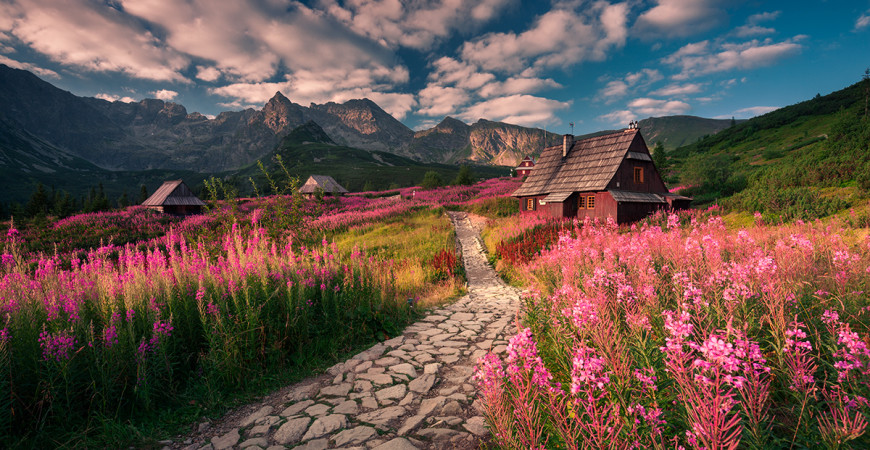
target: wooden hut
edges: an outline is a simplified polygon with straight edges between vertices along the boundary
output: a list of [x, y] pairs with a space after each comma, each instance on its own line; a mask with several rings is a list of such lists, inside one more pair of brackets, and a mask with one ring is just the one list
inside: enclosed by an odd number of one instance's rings
[[535, 163], [534, 159], [530, 156], [526, 156], [518, 165], [515, 170], [515, 176], [520, 178], [527, 177], [532, 171], [534, 169]]
[[649, 151], [639, 129], [633, 127], [621, 131], [576, 141], [572, 135], [564, 135], [563, 144], [546, 148], [542, 153], [534, 169], [521, 186], [511, 195], [519, 199], [521, 212], [542, 211], [554, 217], [613, 218], [618, 224], [627, 223], [642, 219], [654, 211], [665, 208], [683, 209], [689, 206], [689, 198], [669, 193], [653, 162]]
[[202, 212], [202, 208], [206, 204], [197, 198], [182, 180], [174, 180], [172, 181], [166, 181], [147, 199], [141, 205], [164, 213], [176, 215], [185, 215], [198, 214]]
[[348, 192], [348, 191], [334, 180], [331, 176], [321, 175], [311, 175], [298, 191], [308, 198], [313, 198], [317, 191], [321, 190], [324, 195], [340, 196]]

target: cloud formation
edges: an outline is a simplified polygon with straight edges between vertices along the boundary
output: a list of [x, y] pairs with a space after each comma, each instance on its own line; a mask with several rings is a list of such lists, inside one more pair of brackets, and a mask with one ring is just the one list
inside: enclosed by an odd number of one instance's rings
[[411, 2], [405, 2], [398, 0], [352, 0], [341, 2], [334, 0], [324, 0], [322, 4], [327, 13], [350, 29], [389, 48], [406, 47], [422, 50], [429, 49], [436, 43], [457, 31], [475, 27], [492, 19], [514, 0], [426, 0]]
[[151, 92], [151, 95], [158, 99], [165, 101], [170, 101], [174, 99], [178, 96], [178, 92], [172, 90], [163, 89]]
[[853, 31], [857, 31], [861, 30], [870, 26], [870, 9], [857, 18]]
[[29, 71], [44, 77], [59, 79], [60, 75], [55, 71], [37, 66], [31, 63], [25, 63], [14, 60], [3, 55], [0, 55], [0, 64], [4, 64], [13, 68]]
[[695, 76], [734, 70], [744, 70], [771, 65], [779, 60], [799, 53], [803, 46], [798, 43], [804, 36], [798, 36], [781, 42], [773, 42], [770, 38], [762, 41], [756, 39], [739, 44], [727, 43], [713, 43], [706, 41], [688, 44], [662, 60], [666, 64], [672, 65], [680, 69], [680, 73], [672, 78], [679, 80], [684, 80]]
[[719, 1], [713, 0], [658, 0], [656, 6], [641, 14], [634, 24], [633, 30], [637, 35], [650, 38], [672, 37], [686, 37], [712, 28], [720, 23], [725, 14], [718, 6]]
[[536, 18], [531, 28], [520, 33], [509, 32], [491, 33], [463, 44], [460, 52], [462, 59], [487, 71], [507, 73], [518, 73], [529, 67], [536, 71], [551, 68], [566, 68], [585, 61], [599, 61], [605, 59], [609, 50], [624, 46], [627, 35], [627, 21], [628, 7], [626, 3], [609, 4], [605, 2], [597, 2], [575, 10], [559, 6]]
[[477, 103], [464, 110], [458, 117], [471, 123], [482, 118], [495, 121], [502, 121], [518, 125], [531, 126], [553, 122], [555, 118], [555, 111], [568, 108], [571, 103], [527, 95], [513, 95], [497, 98]]
[[93, 97], [107, 101], [112, 102], [118, 101], [126, 103], [134, 103], [138, 101], [133, 98], [128, 96], [122, 97], [118, 95], [111, 94], [105, 93], [98, 93]]

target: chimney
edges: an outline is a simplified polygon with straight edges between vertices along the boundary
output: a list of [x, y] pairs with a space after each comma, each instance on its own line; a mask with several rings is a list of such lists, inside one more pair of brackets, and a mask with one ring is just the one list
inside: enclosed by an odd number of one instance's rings
[[562, 157], [565, 158], [573, 145], [574, 140], [574, 136], [571, 134], [566, 134], [563, 138], [563, 144]]

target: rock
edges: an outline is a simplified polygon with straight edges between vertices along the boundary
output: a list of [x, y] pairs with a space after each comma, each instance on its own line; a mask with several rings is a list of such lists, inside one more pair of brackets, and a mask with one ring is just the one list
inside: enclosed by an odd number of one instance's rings
[[305, 413], [311, 416], [320, 416], [324, 415], [328, 412], [330, 408], [328, 405], [320, 404], [315, 404], [305, 409]]
[[383, 357], [373, 362], [377, 366], [389, 366], [398, 364], [402, 361], [399, 358], [391, 356], [387, 356], [389, 357]]
[[443, 356], [441, 359], [442, 362], [449, 365], [455, 363], [459, 360], [459, 357], [454, 355], [449, 355], [451, 356]]
[[461, 322], [465, 321], [469, 321], [474, 319], [474, 314], [470, 313], [460, 312], [458, 312], [453, 314], [450, 318], [453, 320]]
[[422, 422], [426, 417], [425, 415], [418, 415], [420, 414], [408, 417], [400, 428], [397, 433], [400, 437], [401, 436], [405, 435], [417, 428]]
[[396, 406], [392, 406], [357, 415], [357, 419], [359, 421], [376, 425], [386, 425], [390, 422], [402, 416], [406, 411], [404, 407]]
[[238, 429], [234, 429], [224, 435], [217, 437], [212, 438], [211, 442], [215, 450], [222, 450], [230, 448], [239, 442], [240, 436]]
[[340, 374], [346, 371], [346, 367], [345, 363], [341, 362], [343, 363], [338, 363], [330, 367], [327, 371], [327, 373], [333, 376]]
[[484, 418], [481, 416], [474, 416], [476, 417], [469, 418], [463, 426], [467, 430], [473, 434], [477, 436], [484, 436], [488, 434]]
[[430, 391], [434, 384], [436, 379], [436, 375], [432, 374], [428, 374], [420, 377], [412, 381], [408, 384], [408, 388], [412, 391], [417, 392], [424, 395]]
[[383, 385], [392, 384], [393, 380], [391, 376], [383, 373], [365, 373], [357, 375], [357, 378], [370, 381], [375, 384], [379, 385]]
[[353, 369], [355, 373], [361, 373], [366, 371], [370, 368], [371, 368], [373, 364], [372, 361], [362, 361], [357, 363]]
[[333, 408], [333, 412], [337, 414], [347, 414], [354, 415], [358, 413], [359, 407], [355, 401], [351, 400], [347, 400], [339, 404]]
[[[324, 450], [328, 448], [329, 444], [329, 439], [325, 438], [319, 439], [314, 439], [302, 445], [293, 448], [293, 450]], [[282, 446], [282, 450], [285, 448]]]
[[406, 406], [410, 404], [414, 401], [415, 397], [414, 393], [412, 392], [408, 392], [403, 399], [399, 402], [399, 406]]
[[438, 363], [429, 363], [431, 364], [426, 364], [424, 367], [424, 374], [437, 374], [442, 364]]
[[310, 406], [314, 404], [314, 400], [304, 400], [288, 406], [284, 411], [280, 412], [280, 416], [285, 417], [289, 417], [298, 414]]
[[366, 397], [361, 400], [361, 406], [366, 409], [374, 409], [378, 408], [378, 406], [377, 402], [374, 397]]
[[253, 427], [247, 432], [247, 436], [252, 437], [261, 436], [267, 433], [271, 428], [272, 424], [265, 424], [261, 425], [257, 425]]
[[321, 437], [340, 429], [346, 428], [348, 425], [348, 421], [346, 415], [336, 414], [321, 417], [315, 420], [303, 437], [302, 440], [306, 440]]
[[403, 342], [405, 338], [404, 336], [399, 336], [385, 341], [384, 340], [383, 344], [388, 347], [395, 348], [401, 345]]
[[411, 364], [407, 363], [403, 363], [388, 367], [388, 370], [394, 373], [399, 374], [403, 374], [408, 376], [411, 378], [417, 378], [417, 372], [415, 368]]
[[198, 424], [197, 430], [200, 434], [206, 431], [211, 427], [211, 423], [206, 421], [207, 422], [202, 422]]
[[347, 445], [361, 444], [378, 435], [374, 428], [366, 426], [359, 426], [354, 428], [344, 430], [336, 434], [333, 438], [335, 445], [339, 447]]
[[292, 419], [282, 425], [275, 433], [272, 438], [275, 443], [283, 445], [287, 444], [291, 445], [297, 443], [306, 431], [311, 420], [311, 419], [303, 417], [303, 418]]
[[317, 382], [313, 382], [305, 385], [298, 386], [292, 389], [285, 397], [288, 401], [292, 401], [294, 402], [311, 398], [316, 393], [320, 386]]
[[430, 415], [434, 411], [443, 407], [443, 406], [447, 401], [446, 397], [440, 396], [434, 398], [423, 400], [417, 414], [423, 415], [424, 417]]
[[352, 385], [349, 383], [341, 383], [343, 384], [329, 386], [325, 387], [320, 390], [319, 396], [335, 396], [342, 397], [347, 396], [351, 389]]
[[239, 443], [239, 448], [244, 449], [248, 447], [257, 446], [261, 448], [265, 448], [269, 445], [267, 439], [261, 437], [248, 439], [240, 444]]
[[400, 384], [387, 388], [386, 388], [376, 392], [375, 395], [379, 403], [384, 404], [389, 400], [394, 400], [399, 399], [405, 396], [407, 388], [404, 384]]
[[424, 352], [414, 357], [414, 360], [420, 363], [421, 364], [425, 364], [436, 360], [428, 353]]
[[445, 405], [441, 410], [440, 414], [443, 416], [461, 415], [462, 411], [461, 406], [458, 401], [452, 400]]
[[398, 437], [391, 440], [383, 444], [373, 448], [372, 450], [415, 450], [419, 448], [406, 439]]
[[434, 441], [441, 441], [448, 440], [456, 436], [461, 433], [466, 434], [458, 431], [446, 428], [425, 428], [417, 432], [418, 435], [430, 438]]
[[372, 382], [367, 380], [358, 380], [354, 382], [353, 390], [356, 392], [370, 392], [372, 389]]

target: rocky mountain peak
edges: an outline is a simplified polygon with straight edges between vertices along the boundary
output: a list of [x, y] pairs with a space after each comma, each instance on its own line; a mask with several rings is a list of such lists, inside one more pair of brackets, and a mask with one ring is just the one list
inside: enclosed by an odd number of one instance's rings
[[302, 123], [304, 119], [302, 110], [300, 105], [295, 104], [291, 101], [279, 91], [266, 103], [262, 111], [264, 123], [269, 129], [276, 133], [281, 133], [289, 130], [297, 126]]

